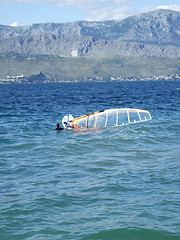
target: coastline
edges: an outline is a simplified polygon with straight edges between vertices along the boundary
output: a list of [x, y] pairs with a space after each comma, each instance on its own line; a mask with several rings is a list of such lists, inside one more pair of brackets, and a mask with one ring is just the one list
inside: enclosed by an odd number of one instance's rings
[[113, 77], [113, 76], [108, 79], [103, 77], [104, 76], [93, 78], [87, 78], [85, 77], [81, 79], [75, 79], [67, 80], [55, 79], [47, 78], [44, 74], [40, 72], [39, 74], [25, 77], [21, 75], [19, 76], [7, 76], [6, 78], [0, 79], [0, 84], [12, 84], [16, 83], [21, 84], [21, 83], [25, 84], [29, 84], [34, 83], [32, 84], [41, 83], [66, 83], [71, 82], [69, 83], [84, 82], [113, 82], [132, 81], [179, 81], [180, 79], [180, 75], [177, 74], [173, 75], [171, 73], [171, 75], [151, 76], [139, 77], [141, 76], [125, 77]]

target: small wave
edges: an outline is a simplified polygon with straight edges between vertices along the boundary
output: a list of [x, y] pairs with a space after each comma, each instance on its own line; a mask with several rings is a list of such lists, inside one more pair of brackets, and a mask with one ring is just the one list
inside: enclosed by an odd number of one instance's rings
[[97, 240], [95, 239], [102, 240], [116, 239], [127, 240], [137, 240], [135, 239], [142, 240], [150, 240], [154, 239], [163, 240], [178, 240], [179, 238], [178, 236], [174, 235], [171, 233], [163, 231], [159, 231], [144, 229], [128, 229], [123, 228], [125, 229], [117, 229], [111, 230], [101, 231], [95, 234], [90, 234], [82, 239], [85, 240]]

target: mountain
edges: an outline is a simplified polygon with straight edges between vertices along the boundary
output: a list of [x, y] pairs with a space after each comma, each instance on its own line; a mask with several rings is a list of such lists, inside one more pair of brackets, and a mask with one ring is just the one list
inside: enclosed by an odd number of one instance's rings
[[0, 54], [12, 53], [34, 55], [45, 55], [67, 57], [120, 57], [127, 56], [165, 58], [180, 58], [180, 12], [168, 10], [157, 10], [154, 11], [135, 16], [129, 17], [120, 21], [97, 21], [91, 22], [85, 21], [81, 21], [66, 23], [50, 23], [34, 24], [30, 26], [14, 27], [0, 25]]

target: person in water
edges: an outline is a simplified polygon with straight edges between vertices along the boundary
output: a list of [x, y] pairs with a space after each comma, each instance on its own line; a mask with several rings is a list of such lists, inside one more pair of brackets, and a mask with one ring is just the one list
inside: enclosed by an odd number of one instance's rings
[[60, 130], [64, 130], [64, 128], [60, 127], [60, 124], [58, 122], [56, 125], [56, 129], [55, 130], [59, 131]]

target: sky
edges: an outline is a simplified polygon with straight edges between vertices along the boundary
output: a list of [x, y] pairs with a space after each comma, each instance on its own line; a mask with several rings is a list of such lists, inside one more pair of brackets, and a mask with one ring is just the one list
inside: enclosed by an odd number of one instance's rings
[[158, 9], [169, 9], [177, 11], [180, 11], [180, 0], [0, 0], [0, 24], [4, 25], [19, 26], [30, 25], [36, 23], [45, 23], [50, 22], [59, 23], [76, 21], [83, 20], [90, 21], [113, 20], [120, 20], [130, 16]]

